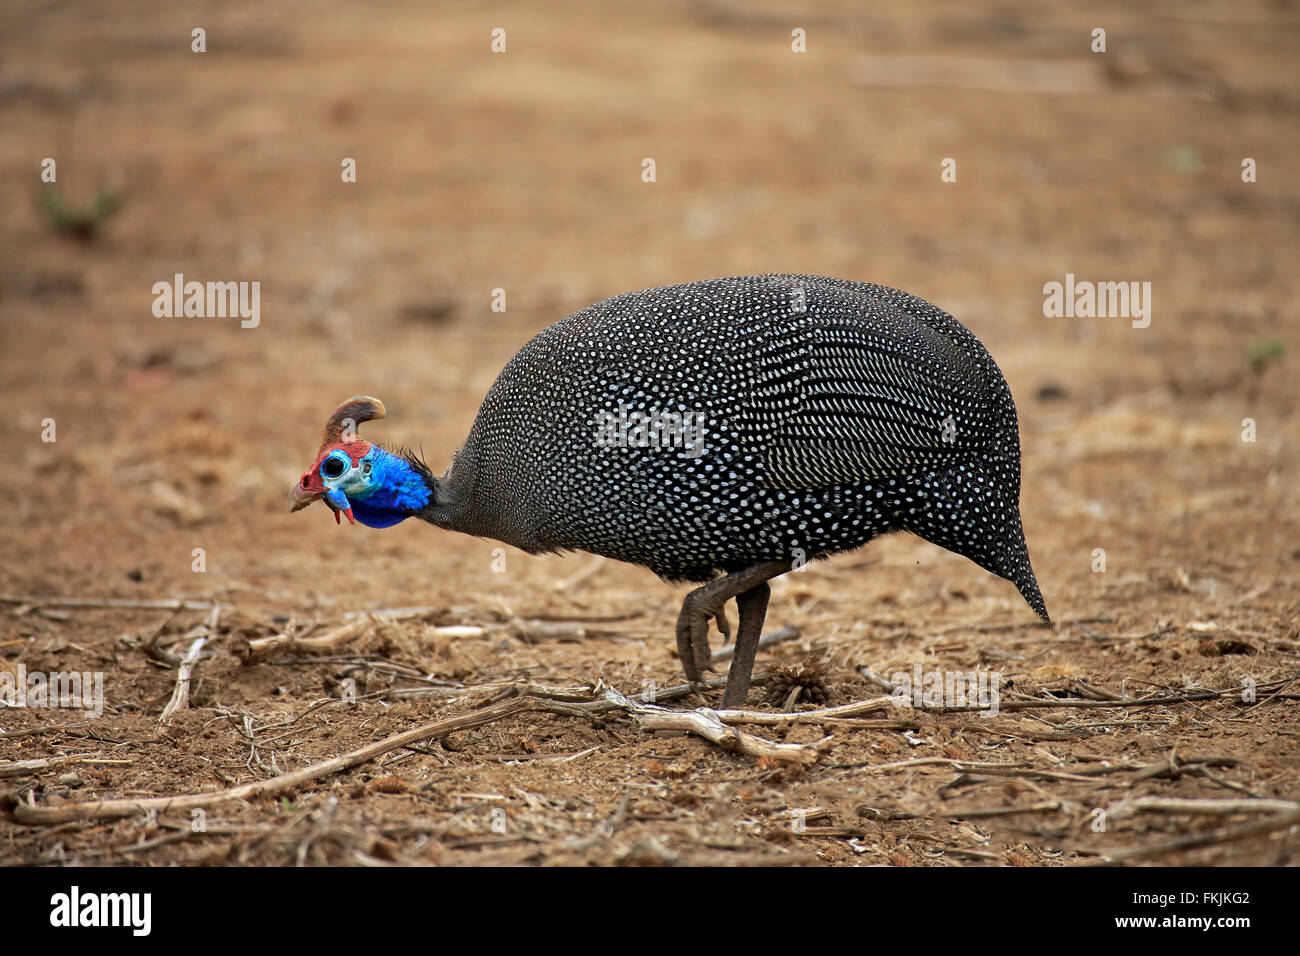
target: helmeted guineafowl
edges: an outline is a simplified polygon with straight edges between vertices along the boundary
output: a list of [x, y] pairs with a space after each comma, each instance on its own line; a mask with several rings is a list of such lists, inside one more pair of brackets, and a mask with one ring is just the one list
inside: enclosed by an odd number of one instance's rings
[[624, 294], [588, 307], [540, 332], [508, 362], [486, 397], [467, 439], [445, 474], [436, 478], [414, 454], [373, 446], [355, 436], [355, 425], [386, 414], [379, 400], [363, 396], [344, 402], [329, 420], [317, 460], [292, 491], [293, 511], [321, 497], [335, 512], [377, 528], [415, 516], [443, 528], [499, 540], [532, 553], [580, 550], [640, 565], [671, 581], [707, 582], [685, 597], [676, 628], [685, 676], [694, 683], [709, 666], [709, 621], [730, 637], [723, 604], [735, 597], [740, 619], [723, 706], [744, 703], [769, 597], [767, 580], [813, 559], [856, 548], [886, 531], [910, 531], [1013, 582], [1035, 613], [1049, 621], [1024, 540], [1019, 510], [1020, 454], [1015, 406], [1002, 373], [977, 338], [950, 315], [915, 296], [872, 284], [812, 276], [764, 275], [712, 280]]

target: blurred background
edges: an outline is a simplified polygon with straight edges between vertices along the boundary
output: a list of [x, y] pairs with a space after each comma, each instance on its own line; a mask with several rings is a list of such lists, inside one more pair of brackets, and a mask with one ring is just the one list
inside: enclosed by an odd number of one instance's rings
[[[222, 3], [135, 3], [128, 14], [88, 3], [7, 3], [0, 30], [1, 380], [6, 399], [0, 431], [14, 475], [0, 519], [10, 590], [132, 590], [131, 571], [167, 589], [191, 588], [190, 545], [209, 547], [208, 589], [245, 582], [345, 589], [380, 565], [405, 590], [452, 572], [475, 544], [412, 527], [338, 535], [324, 512], [282, 516], [282, 492], [312, 460], [320, 424], [341, 398], [364, 391], [383, 398], [391, 415], [373, 434], [422, 446], [436, 472], [444, 468], [501, 364], [534, 332], [589, 303], [627, 290], [710, 277], [772, 271], [826, 274], [899, 287], [944, 306], [978, 334], [1005, 370], [1020, 408], [1026, 453], [1026, 525], [1050, 605], [1067, 588], [1099, 586], [1086, 557], [1095, 546], [1150, 575], [1167, 559], [1240, 546], [1261, 563], [1294, 562], [1293, 444], [1296, 256], [1300, 214], [1296, 4], [1276, 2], [1107, 3], [1046, 9], [1030, 4], [821, 3], [795, 9], [779, 2], [294, 4], [238, 9]], [[180, 273], [193, 280], [261, 282], [261, 326], [225, 319], [155, 318], [152, 285]], [[1043, 317], [1044, 282], [1081, 279], [1152, 283], [1152, 323]], [[56, 419], [57, 444], [39, 442], [42, 419]], [[1245, 417], [1259, 423], [1256, 444], [1240, 441]], [[43, 158], [57, 160], [57, 183], [41, 182]], [[1242, 183], [1242, 158], [1255, 159], [1258, 182]], [[345, 157], [356, 159], [356, 183], [340, 181]], [[192, 52], [194, 28], [206, 30], [206, 53]], [[1094, 29], [1106, 30], [1106, 53], [1092, 53]], [[492, 52], [492, 29], [504, 29], [506, 53]], [[507, 312], [492, 312], [493, 289], [505, 290]], [[941, 182], [943, 160], [955, 160], [956, 182]], [[793, 30], [805, 30], [806, 53], [793, 52]], [[642, 181], [643, 159], [655, 160], [655, 182]]]

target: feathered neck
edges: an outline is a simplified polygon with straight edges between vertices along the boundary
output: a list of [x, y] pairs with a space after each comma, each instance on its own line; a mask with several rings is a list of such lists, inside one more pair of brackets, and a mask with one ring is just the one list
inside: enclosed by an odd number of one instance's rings
[[353, 494], [349, 499], [356, 521], [374, 528], [390, 527], [418, 513], [434, 500], [436, 481], [422, 461], [411, 452], [398, 449], [390, 450], [375, 444], [363, 460], [369, 463], [371, 469], [369, 487], [363, 496]]

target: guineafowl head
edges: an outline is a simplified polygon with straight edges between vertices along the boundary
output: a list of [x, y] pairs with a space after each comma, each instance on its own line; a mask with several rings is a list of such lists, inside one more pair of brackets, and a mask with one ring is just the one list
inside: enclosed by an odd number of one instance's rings
[[327, 422], [316, 460], [289, 493], [290, 512], [299, 510], [318, 500], [323, 500], [334, 514], [336, 522], [341, 522], [341, 516], [374, 528], [390, 527], [415, 514], [428, 504], [433, 495], [434, 480], [427, 467], [412, 454], [388, 449], [359, 439], [356, 428], [363, 422], [385, 417], [386, 411], [380, 400], [367, 396], [356, 396], [341, 404]]

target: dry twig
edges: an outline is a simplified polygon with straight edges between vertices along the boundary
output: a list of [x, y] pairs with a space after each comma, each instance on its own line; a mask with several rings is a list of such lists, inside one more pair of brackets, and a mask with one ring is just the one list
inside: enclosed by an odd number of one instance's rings
[[1122, 814], [1142, 812], [1152, 812], [1172, 814], [1213, 815], [1230, 815], [1261, 812], [1270, 812], [1300, 814], [1300, 804], [1294, 801], [1264, 798], [1234, 799], [1168, 798], [1164, 797], [1141, 797], [1125, 801], [1109, 811], [1112, 817]]
[[177, 711], [188, 709], [192, 672], [207, 641], [207, 637], [200, 637], [194, 640], [187, 652], [180, 661], [177, 673], [176, 684], [171, 698], [159, 718], [159, 724], [166, 724]]
[[204, 808], [226, 802], [276, 794], [363, 764], [391, 751], [455, 732], [475, 728], [529, 710], [551, 711], [553, 704], [533, 698], [521, 698], [502, 702], [481, 710], [424, 724], [350, 752], [281, 776], [207, 793], [196, 793], [152, 798], [108, 800], [76, 803], [50, 807], [18, 802], [10, 809], [13, 816], [20, 824], [47, 825], [78, 821], [113, 819], [154, 811], [163, 812]]
[[271, 637], [249, 640], [243, 654], [246, 663], [263, 661], [276, 654], [297, 651], [310, 652], [331, 650], [348, 643], [362, 635], [371, 621], [362, 619], [350, 623], [315, 637], [298, 637], [290, 630]]
[[896, 706], [896, 700], [889, 695], [841, 705], [800, 712], [784, 712], [778, 713], [744, 710], [714, 710], [717, 719], [726, 724], [751, 724], [773, 726], [786, 726], [796, 723], [832, 722], [840, 719], [856, 717], [866, 713], [873, 713]]
[[71, 765], [130, 765], [133, 761], [126, 759], [115, 759], [101, 758], [91, 754], [80, 754], [9, 762], [0, 764], [0, 779], [30, 775]]
[[1239, 841], [1300, 825], [1300, 808], [1272, 815], [1265, 818], [1203, 834], [1181, 837], [1148, 846], [1105, 853], [1100, 865], [1111, 865], [1125, 861], [1158, 856], [1177, 851], [1225, 844]]
[[616, 706], [629, 711], [645, 730], [673, 730], [694, 733], [728, 750], [734, 750], [756, 756], [809, 765], [815, 762], [831, 743], [829, 737], [810, 745], [774, 743], [728, 726], [719, 719], [717, 712], [706, 708], [689, 711], [673, 711], [633, 701], [612, 688], [606, 687], [603, 697]]
[[215, 602], [177, 599], [139, 600], [133, 599], [61, 598], [47, 598], [6, 595], [0, 595], [0, 603], [45, 607], [117, 609], [194, 610], [211, 610], [217, 607], [229, 607], [229, 605], [220, 605]]

